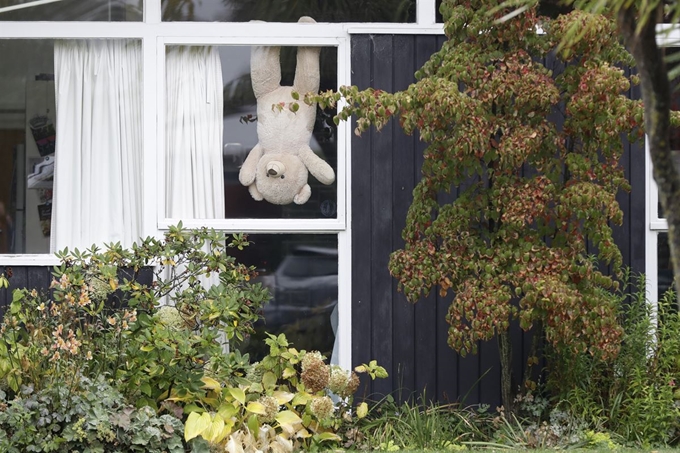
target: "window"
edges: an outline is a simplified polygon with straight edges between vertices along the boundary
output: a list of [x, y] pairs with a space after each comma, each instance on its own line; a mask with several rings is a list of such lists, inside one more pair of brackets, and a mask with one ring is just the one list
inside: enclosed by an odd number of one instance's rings
[[[648, 296], [651, 302], [657, 302], [673, 284], [673, 273], [668, 240], [668, 225], [661, 206], [659, 196], [659, 190], [654, 179], [651, 158], [647, 149], [646, 172], [646, 186], [647, 194], [646, 217], [648, 227], [646, 241], [646, 268], [647, 290]], [[677, 128], [671, 131], [670, 142], [671, 149], [675, 160], [680, 159], [680, 129]], [[676, 110], [680, 109], [680, 92], [676, 89], [680, 80], [671, 81], [672, 93], [671, 109]], [[674, 36], [670, 33], [657, 37], [661, 45], [673, 45]], [[670, 55], [678, 52], [680, 48], [667, 47], [666, 54]]]
[[106, 21], [110, 22], [133, 21], [142, 21], [143, 0], [10, 0], [6, 0], [0, 3], [0, 21]]
[[[435, 0], [339, 1], [330, 2], [166, 0], [0, 0], [0, 202], [0, 265], [50, 265], [57, 261], [49, 252], [65, 247], [88, 247], [92, 242], [131, 241], [140, 236], [158, 235], [181, 220], [186, 227], [210, 227], [229, 232], [247, 232], [252, 243], [238, 258], [259, 268], [261, 281], [272, 289], [275, 298], [265, 311], [265, 322], [269, 330], [286, 333], [301, 347], [322, 349], [345, 367], [350, 367], [351, 307], [351, 243], [349, 193], [349, 124], [334, 125], [331, 112], [318, 110], [309, 147], [335, 170], [335, 183], [325, 186], [310, 176], [311, 198], [303, 205], [278, 205], [255, 201], [238, 181], [239, 166], [257, 140], [255, 102], [249, 80], [250, 54], [254, 46], [281, 46], [282, 84], [291, 82], [298, 47], [320, 47], [321, 90], [351, 83], [350, 33], [442, 33], [441, 25], [435, 25]], [[205, 87], [212, 83], [219, 88], [204, 91], [205, 99], [220, 94], [223, 104], [216, 110], [218, 182], [224, 189], [205, 193], [221, 193], [221, 214], [209, 216], [196, 211], [172, 211], [171, 186], [188, 183], [186, 178], [172, 179], [170, 154], [179, 128], [172, 118], [178, 105], [167, 90], [172, 70], [186, 75], [198, 66], [182, 69], [174, 59], [181, 52], [209, 54], [215, 63], [215, 78], [196, 80]], [[314, 17], [319, 24], [297, 24], [302, 15]], [[257, 340], [245, 347], [257, 355]], [[193, 139], [207, 139], [204, 134], [193, 134]]]
[[326, 0], [321, 2], [314, 0], [235, 0], [194, 2], [185, 0], [162, 0], [163, 20], [169, 21], [238, 22], [247, 22], [253, 20], [261, 20], [269, 22], [297, 22], [300, 16], [312, 16], [319, 22], [415, 22], [416, 10], [416, 0]]

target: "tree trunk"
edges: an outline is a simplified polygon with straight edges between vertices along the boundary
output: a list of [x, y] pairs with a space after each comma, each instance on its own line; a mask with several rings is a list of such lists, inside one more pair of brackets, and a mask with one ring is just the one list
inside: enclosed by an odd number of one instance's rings
[[501, 395], [503, 406], [507, 413], [514, 413], [514, 398], [512, 392], [512, 346], [509, 331], [498, 332], [499, 350], [501, 366]]
[[[636, 8], [633, 6], [620, 9], [618, 16], [619, 28], [625, 40], [626, 46], [636, 60], [644, 105], [645, 129], [654, 170], [654, 178], [659, 188], [659, 196], [668, 224], [668, 231], [671, 260], [673, 266], [675, 287], [680, 289], [680, 176], [674, 164], [670, 147], [670, 86], [662, 50], [657, 46], [656, 31], [657, 15], [652, 14], [639, 30], [638, 15]], [[659, 2], [658, 13], [663, 14], [663, 2]]]

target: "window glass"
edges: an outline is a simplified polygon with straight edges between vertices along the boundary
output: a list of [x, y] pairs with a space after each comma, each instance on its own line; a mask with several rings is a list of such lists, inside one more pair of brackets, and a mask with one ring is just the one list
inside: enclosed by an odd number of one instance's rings
[[256, 325], [256, 333], [240, 346], [243, 352], [248, 352], [258, 360], [268, 352], [264, 340], [266, 336], [265, 332], [276, 334], [284, 333], [296, 349], [318, 350], [330, 359], [332, 354], [337, 326], [338, 274], [338, 259], [337, 236], [333, 235], [248, 235], [251, 244], [242, 251], [234, 251], [234, 255], [243, 263], [255, 267], [259, 273], [257, 280], [270, 290], [273, 299], [263, 309], [264, 320]]
[[52, 178], [55, 147], [55, 113], [53, 40], [0, 40], [0, 96], [0, 253], [49, 253], [52, 189]]
[[[336, 181], [326, 186], [310, 174], [308, 178], [312, 196], [303, 204], [290, 203], [282, 205], [253, 199], [248, 188], [239, 183], [239, 172], [248, 154], [258, 143], [258, 124], [256, 100], [253, 91], [250, 72], [251, 46], [190, 47], [172, 46], [167, 51], [166, 64], [167, 104], [166, 133], [166, 217], [174, 218], [337, 218], [337, 128], [333, 121], [334, 111], [317, 109], [309, 147], [316, 155], [329, 164], [336, 174]], [[324, 46], [320, 53], [320, 91], [337, 88], [337, 48]], [[297, 47], [282, 47], [280, 55], [282, 85], [292, 86], [295, 75]], [[221, 162], [197, 163], [197, 159], [206, 159], [207, 148], [221, 154]], [[221, 136], [217, 125], [212, 126], [208, 124], [216, 113], [220, 115], [222, 123]], [[181, 99], [201, 100], [201, 104], [186, 107]], [[216, 112], [212, 107], [222, 102], [222, 110]], [[193, 94], [187, 91], [192, 88], [199, 90]], [[210, 100], [202, 101], [205, 96], [209, 96]], [[216, 182], [218, 172], [222, 178]], [[223, 197], [216, 196], [221, 190]]]
[[[670, 146], [672, 153], [672, 155], [676, 168], [680, 169], [680, 128], [675, 127], [670, 130]], [[671, 110], [677, 111], [680, 110], [680, 77], [677, 77], [671, 81]], [[680, 62], [680, 48], [665, 48], [664, 50], [666, 58], [669, 59], [669, 70], [674, 69]], [[659, 218], [664, 218], [665, 216], [661, 204], [661, 200], [659, 196], [658, 208], [657, 213]]]
[[[0, 131], [0, 254], [49, 254], [51, 244], [58, 250], [119, 241], [126, 247], [141, 236], [141, 43], [136, 40], [0, 40]], [[60, 204], [52, 196], [61, 192], [64, 201]], [[55, 163], [58, 158], [62, 164], [58, 169]], [[55, 91], [55, 82], [61, 88]]]
[[0, 21], [142, 21], [143, 15], [143, 0], [53, 0], [48, 2], [36, 0], [0, 0]]
[[301, 16], [311, 16], [318, 22], [415, 22], [415, 12], [416, 0], [326, 0], [322, 1], [312, 0], [229, 0], [215, 1], [187, 0], [162, 0], [162, 16], [164, 21], [203, 21], [246, 22], [252, 20], [261, 20], [269, 22], [297, 22]]
[[673, 281], [673, 272], [670, 257], [670, 250], [668, 240], [668, 232], [658, 233], [657, 248], [657, 273], [658, 295], [657, 300], [661, 300], [666, 291], [671, 288]]

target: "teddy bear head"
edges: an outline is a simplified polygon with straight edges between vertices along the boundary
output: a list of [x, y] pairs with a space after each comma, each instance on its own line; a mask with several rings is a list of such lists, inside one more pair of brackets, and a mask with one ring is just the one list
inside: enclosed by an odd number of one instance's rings
[[304, 204], [309, 198], [311, 194], [311, 189], [307, 183], [308, 177], [308, 171], [306, 166], [296, 154], [266, 154], [258, 161], [256, 172], [255, 194], [251, 189], [251, 193], [256, 200], [264, 199], [271, 203], [282, 205], [291, 203]]

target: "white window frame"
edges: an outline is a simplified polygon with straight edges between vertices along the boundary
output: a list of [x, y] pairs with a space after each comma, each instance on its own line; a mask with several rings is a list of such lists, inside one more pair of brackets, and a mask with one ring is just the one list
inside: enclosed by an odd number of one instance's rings
[[[351, 59], [350, 38], [352, 34], [443, 34], [443, 24], [436, 24], [435, 0], [416, 0], [416, 22], [406, 24], [384, 23], [323, 23], [317, 24], [269, 23], [161, 22], [161, 0], [145, 0], [143, 22], [0, 22], [0, 39], [137, 39], [142, 42], [143, 62], [143, 178], [143, 200], [144, 206], [143, 235], [159, 237], [179, 219], [164, 218], [164, 176], [165, 110], [164, 71], [166, 45], [255, 45], [260, 44], [337, 46], [337, 86], [351, 84]], [[181, 219], [186, 227], [207, 226], [227, 232], [326, 234], [336, 235], [338, 244], [338, 308], [339, 364], [347, 368], [351, 367], [351, 273], [352, 269], [351, 246], [351, 131], [348, 122], [338, 125], [338, 143], [337, 194], [338, 214], [336, 219], [223, 219], [215, 220]], [[0, 266], [38, 266], [59, 264], [53, 254], [0, 255]]]

